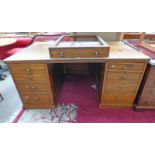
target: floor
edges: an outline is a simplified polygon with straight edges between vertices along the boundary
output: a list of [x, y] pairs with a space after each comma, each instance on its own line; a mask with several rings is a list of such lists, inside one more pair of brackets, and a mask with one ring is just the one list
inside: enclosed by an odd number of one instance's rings
[[5, 73], [7, 76], [5, 80], [1, 81], [0, 82], [0, 91], [3, 96], [4, 100], [0, 102], [0, 123], [6, 122], [7, 123], [12, 122], [15, 117], [19, 112], [21, 110], [22, 104], [22, 103], [19, 96], [13, 81], [11, 76], [9, 72], [7, 70]]

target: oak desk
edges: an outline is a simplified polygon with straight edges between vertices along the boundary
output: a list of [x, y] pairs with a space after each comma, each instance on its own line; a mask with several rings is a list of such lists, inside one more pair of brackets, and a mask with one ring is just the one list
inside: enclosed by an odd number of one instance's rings
[[[98, 103], [100, 107], [133, 107], [134, 101], [146, 68], [147, 64], [149, 60], [149, 57], [144, 55], [145, 54], [140, 53], [121, 42], [108, 42], [110, 49], [109, 57], [105, 58], [50, 58], [49, 51], [49, 47], [53, 46], [54, 42], [37, 42], [24, 49], [20, 52], [4, 60], [4, 62], [8, 64], [11, 73], [19, 93], [23, 102], [24, 108], [50, 108], [56, 105], [59, 90], [57, 89], [60, 84], [55, 84], [61, 80], [60, 76], [63, 76], [64, 72], [62, 65], [67, 64], [73, 63], [80, 64], [95, 64], [94, 74], [96, 74], [97, 79], [97, 90], [99, 98]], [[99, 73], [95, 71], [99, 69]]]

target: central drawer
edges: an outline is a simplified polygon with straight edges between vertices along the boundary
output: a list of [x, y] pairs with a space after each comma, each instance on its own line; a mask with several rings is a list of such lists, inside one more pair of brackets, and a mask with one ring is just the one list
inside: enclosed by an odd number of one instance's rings
[[104, 48], [106, 49], [99, 48], [95, 49], [91, 48], [83, 49], [77, 48], [79, 49], [73, 48], [75, 49], [51, 49], [50, 56], [51, 54], [51, 58], [78, 58], [76, 57], [84, 58], [88, 58], [103, 57], [107, 57], [109, 54], [108, 49]]

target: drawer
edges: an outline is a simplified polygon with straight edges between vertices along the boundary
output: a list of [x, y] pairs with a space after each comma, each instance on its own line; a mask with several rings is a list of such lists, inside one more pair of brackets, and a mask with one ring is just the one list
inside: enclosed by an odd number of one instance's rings
[[27, 63], [29, 64], [23, 63], [25, 64], [9, 64], [9, 67], [12, 73], [42, 73], [47, 72], [47, 66], [44, 64], [31, 64]]
[[22, 94], [21, 97], [24, 103], [24, 106], [27, 107], [37, 107], [35, 108], [40, 107], [50, 107], [54, 104], [51, 96], [49, 95], [32, 95]]
[[100, 48], [96, 49], [90, 48], [82, 49], [80, 52], [80, 49], [79, 49], [73, 48], [75, 49], [52, 49], [50, 52], [51, 58], [79, 58], [77, 57], [84, 58], [93, 58], [98, 57], [96, 58], [101, 57], [108, 57], [109, 55], [109, 53], [107, 49], [106, 48], [104, 49]]
[[107, 80], [123, 80], [121, 81], [128, 80], [136, 80], [137, 81], [141, 79], [142, 73], [138, 72], [135, 73], [131, 72], [122, 72], [112, 71], [108, 71], [107, 74], [107, 78], [106, 76]]
[[119, 104], [120, 105], [121, 104], [126, 105], [124, 104], [128, 104], [132, 105], [134, 101], [135, 97], [135, 94], [128, 94], [124, 95], [118, 94], [104, 94], [103, 99], [103, 104]]
[[109, 82], [106, 82], [105, 87], [105, 92], [109, 92], [116, 91], [122, 93], [124, 92], [135, 93], [137, 89], [138, 83], [139, 82], [127, 82], [119, 81], [115, 82], [111, 81], [107, 81]]
[[14, 80], [18, 82], [19, 81], [30, 81], [28, 82], [33, 81], [41, 81], [48, 82], [48, 75], [46, 74], [13, 74]]
[[29, 92], [32, 93], [38, 92], [51, 93], [50, 90], [50, 85], [47, 83], [16, 83], [16, 85], [18, 89], [20, 92], [21, 93]]
[[108, 70], [118, 70], [133, 71], [143, 71], [144, 69], [146, 64], [144, 63], [108, 63]]

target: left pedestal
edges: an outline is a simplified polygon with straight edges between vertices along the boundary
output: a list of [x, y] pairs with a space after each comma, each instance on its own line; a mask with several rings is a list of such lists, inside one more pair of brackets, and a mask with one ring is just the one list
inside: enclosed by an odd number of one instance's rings
[[37, 63], [10, 63], [12, 64], [8, 64], [9, 68], [10, 71], [16, 86], [21, 98], [22, 99], [24, 108], [50, 108], [54, 107], [55, 103], [54, 105], [53, 86], [53, 80], [51, 75], [50, 77], [50, 75], [47, 64]]

